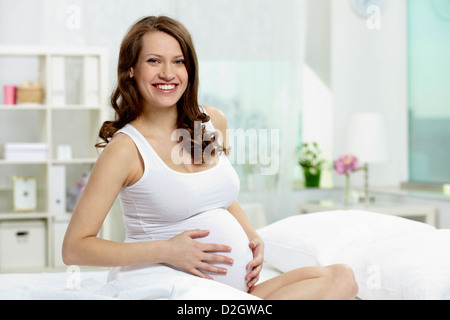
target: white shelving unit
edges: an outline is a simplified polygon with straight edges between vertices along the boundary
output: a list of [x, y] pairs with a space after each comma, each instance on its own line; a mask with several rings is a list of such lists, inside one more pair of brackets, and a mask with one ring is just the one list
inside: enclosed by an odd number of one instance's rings
[[[1, 46], [0, 49], [0, 225], [4, 226], [13, 221], [16, 225], [25, 224], [31, 221], [45, 221], [45, 265], [32, 267], [33, 270], [52, 270], [62, 266], [60, 257], [61, 235], [71, 216], [70, 210], [52, 212], [52, 202], [61, 186], [53, 185], [55, 170], [63, 165], [65, 172], [65, 195], [69, 188], [75, 188], [84, 174], [90, 171], [98, 156], [98, 151], [94, 146], [97, 141], [98, 131], [104, 120], [108, 118], [107, 98], [108, 100], [107, 49], [100, 47], [56, 47], [34, 46]], [[19, 81], [39, 81], [44, 91], [44, 99], [41, 104], [23, 104], [3, 105], [3, 85], [19, 85]], [[13, 192], [12, 176], [35, 177], [37, 182], [37, 208], [32, 212], [14, 212], [12, 196]], [[2, 150], [5, 143], [38, 143], [47, 143], [47, 160], [25, 160], [17, 161], [5, 160]], [[58, 147], [62, 145], [71, 145], [71, 157], [58, 158]], [[0, 272], [19, 272], [23, 270], [29, 270], [30, 266], [16, 266], [13, 270], [2, 268], [3, 263], [0, 259]], [[104, 224], [103, 233], [108, 234], [107, 228]]]

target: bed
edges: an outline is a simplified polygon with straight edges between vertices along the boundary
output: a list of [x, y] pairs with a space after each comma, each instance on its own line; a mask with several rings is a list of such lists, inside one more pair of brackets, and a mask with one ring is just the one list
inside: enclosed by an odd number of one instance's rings
[[[353, 269], [359, 288], [358, 298], [365, 300], [381, 299], [408, 300], [450, 299], [450, 230], [437, 229], [426, 224], [389, 215], [358, 210], [340, 210], [291, 216], [266, 226], [258, 230], [265, 243], [265, 262], [261, 277], [262, 281], [292, 269], [307, 266], [320, 266], [341, 263], [347, 264]], [[146, 282], [144, 278], [137, 277], [131, 281], [121, 282], [106, 282], [107, 271], [80, 272], [78, 268], [74, 266], [69, 268], [67, 272], [45, 273], [0, 274], [0, 299], [154, 299], [169, 300], [173, 299], [194, 300], [251, 300], [255, 297], [216, 282], [195, 277], [163, 277], [157, 281]]]

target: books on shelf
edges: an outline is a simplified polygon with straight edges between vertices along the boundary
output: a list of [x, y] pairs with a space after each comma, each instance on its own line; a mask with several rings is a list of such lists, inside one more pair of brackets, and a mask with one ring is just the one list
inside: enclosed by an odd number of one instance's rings
[[48, 150], [47, 143], [5, 143], [4, 146], [3, 155], [5, 160], [14, 161], [47, 161], [47, 156]]
[[50, 212], [57, 214], [64, 214], [66, 211], [66, 167], [63, 165], [55, 165], [51, 167], [50, 176], [50, 185], [51, 191], [50, 208]]

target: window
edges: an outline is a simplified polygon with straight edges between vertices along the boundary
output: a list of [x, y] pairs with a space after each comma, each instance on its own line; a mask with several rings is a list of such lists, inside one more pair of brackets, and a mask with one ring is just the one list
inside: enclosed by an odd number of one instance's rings
[[408, 42], [409, 76], [409, 176], [411, 182], [441, 184], [450, 182], [450, 45], [450, 2], [443, 0], [424, 1], [420, 0], [408, 0]]

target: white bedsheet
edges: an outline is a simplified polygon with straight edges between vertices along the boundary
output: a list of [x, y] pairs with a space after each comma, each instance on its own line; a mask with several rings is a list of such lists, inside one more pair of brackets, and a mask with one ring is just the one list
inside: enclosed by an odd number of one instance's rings
[[[356, 210], [334, 211], [292, 216], [257, 230], [265, 242], [265, 264], [259, 280], [263, 281], [283, 272], [306, 266], [321, 266], [339, 263], [347, 264], [353, 269], [359, 288], [358, 297], [362, 299], [450, 299], [450, 230], [440, 230], [422, 223], [388, 215]], [[106, 283], [108, 271], [90, 272], [78, 272], [72, 272], [25, 274], [0, 274], [0, 299], [175, 299], [198, 300], [249, 300], [255, 297], [217, 282], [176, 273], [152, 275], [144, 272], [131, 274], [131, 277]]]
[[[0, 300], [72, 300], [76, 299], [91, 300], [133, 299], [138, 300], [147, 299], [158, 300], [258, 300], [256, 297], [220, 283], [195, 277], [177, 276], [172, 274], [161, 277], [158, 281], [146, 282], [142, 276], [138, 276], [133, 279], [129, 277], [124, 281], [117, 281], [107, 282], [108, 271], [78, 272], [75, 267], [67, 272], [45, 273], [32, 273], [0, 274]], [[263, 281], [280, 273], [267, 265], [260, 276]]]

